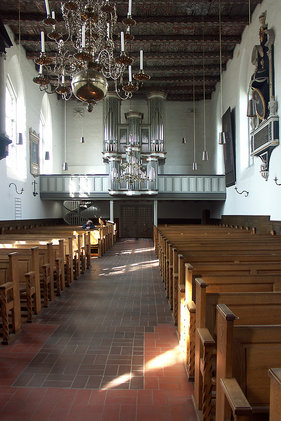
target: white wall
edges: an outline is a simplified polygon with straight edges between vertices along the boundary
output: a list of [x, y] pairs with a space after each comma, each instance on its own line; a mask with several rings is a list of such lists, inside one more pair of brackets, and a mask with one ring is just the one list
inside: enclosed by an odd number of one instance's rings
[[[236, 133], [237, 187], [239, 191], [244, 190], [250, 191], [248, 198], [238, 195], [233, 187], [227, 188], [227, 197], [222, 214], [246, 214], [269, 215], [273, 219], [281, 219], [281, 210], [280, 201], [281, 187], [276, 186], [273, 179], [276, 175], [281, 183], [281, 146], [276, 147], [271, 155], [269, 178], [266, 182], [260, 175], [260, 159], [249, 159], [248, 150], [248, 122], [246, 114], [248, 84], [254, 69], [250, 61], [253, 46], [259, 43], [259, 15], [267, 9], [267, 23], [275, 32], [275, 89], [277, 101], [281, 102], [281, 31], [280, 27], [281, 15], [280, 0], [266, 0], [257, 7], [253, 16], [251, 25], [246, 27], [242, 37], [241, 44], [236, 46], [233, 57], [223, 75], [223, 113], [230, 107], [235, 108], [236, 118]], [[5, 159], [0, 161], [0, 176], [5, 182], [0, 186], [2, 197], [6, 198], [1, 207], [0, 219], [14, 219], [15, 199], [22, 199], [22, 219], [34, 218], [55, 217], [61, 216], [61, 208], [59, 204], [41, 201], [39, 196], [32, 197], [32, 177], [29, 171], [29, 154], [28, 131], [31, 126], [38, 133], [43, 95], [31, 80], [35, 75], [34, 64], [26, 59], [23, 48], [18, 58], [19, 48], [15, 45], [7, 51], [7, 58], [5, 62], [5, 74], [9, 73], [21, 102], [22, 126], [18, 128], [24, 133], [24, 145], [20, 146], [21, 163], [28, 162], [23, 168], [8, 169]], [[66, 157], [69, 167], [68, 173], [83, 174], [104, 174], [109, 171], [102, 158], [103, 142], [103, 103], [98, 103], [90, 114], [79, 102], [70, 101], [66, 105], [67, 124], [66, 143]], [[192, 102], [176, 102], [164, 101], [165, 123], [165, 148], [167, 152], [166, 163], [160, 167], [160, 174], [192, 174], [193, 150], [193, 128], [194, 116]], [[203, 139], [203, 101], [196, 103], [195, 121], [196, 125], [196, 161], [198, 165], [197, 175], [211, 173], [220, 174], [224, 171], [222, 147], [217, 144], [218, 133], [221, 127], [220, 88], [219, 84], [211, 100], [206, 101], [206, 132], [207, 148], [210, 157], [210, 161], [202, 161]], [[52, 144], [51, 162], [43, 166], [47, 173], [62, 173], [62, 163], [65, 159], [64, 139], [64, 101], [58, 101], [55, 95], [49, 95], [52, 126]], [[125, 123], [124, 113], [130, 110], [138, 111], [144, 114], [143, 124], [149, 124], [148, 99], [132, 100], [121, 102], [121, 122]], [[24, 188], [24, 192], [21, 196], [16, 194], [13, 187], [8, 188], [9, 182], [15, 182], [19, 189]], [[82, 133], [85, 139], [85, 144], [79, 143]], [[187, 137], [187, 144], [182, 144], [182, 137]], [[217, 208], [214, 212], [219, 216]], [[14, 36], [10, 33], [12, 41]]]
[[[109, 171], [107, 167], [103, 162], [102, 156], [103, 146], [103, 103], [98, 103], [90, 114], [84, 105], [77, 102], [70, 101], [67, 105], [67, 129], [66, 156], [69, 167], [67, 173], [82, 174], [105, 174]], [[165, 164], [160, 166], [159, 172], [162, 174], [188, 174], [193, 173], [192, 166], [194, 155], [194, 141], [193, 132], [194, 116], [192, 103], [186, 102], [180, 102], [164, 101], [164, 107], [165, 125], [164, 129], [165, 149], [167, 153]], [[202, 161], [203, 141], [203, 101], [196, 103], [196, 114], [195, 119], [196, 129], [195, 136], [196, 144], [195, 148], [196, 154], [195, 158], [198, 165], [198, 174], [214, 174], [216, 167], [212, 158], [215, 152], [216, 144], [212, 136], [212, 132], [206, 127], [206, 143], [210, 158], [210, 161]], [[120, 118], [121, 124], [126, 124], [125, 113], [131, 110], [143, 113], [143, 117], [142, 124], [146, 125], [149, 124], [149, 100], [133, 100], [121, 101], [120, 108]], [[206, 101], [206, 116], [210, 114], [212, 104], [211, 101]], [[80, 144], [80, 138], [83, 132], [85, 139], [85, 144]], [[187, 143], [183, 145], [182, 140], [183, 136], [187, 139]]]
[[[247, 93], [249, 82], [255, 67], [251, 64], [251, 55], [254, 45], [259, 44], [259, 17], [263, 11], [267, 11], [267, 19], [268, 27], [274, 29], [276, 38], [274, 50], [275, 56], [275, 90], [276, 98], [279, 103], [279, 115], [280, 117], [281, 99], [281, 30], [280, 26], [281, 16], [281, 7], [280, 0], [265, 0], [262, 4], [258, 5], [253, 15], [251, 25], [246, 28], [243, 34], [241, 44], [236, 46], [233, 58], [228, 64], [223, 76], [223, 114], [229, 107], [235, 108], [236, 116], [236, 165], [237, 177], [236, 186], [239, 191], [245, 190], [250, 192], [248, 197], [236, 193], [235, 186], [227, 188], [227, 198], [222, 213], [226, 215], [269, 215], [272, 220], [281, 220], [281, 188], [276, 185], [273, 180], [276, 175], [281, 182], [281, 146], [276, 147], [273, 151], [270, 162], [268, 182], [259, 174], [261, 162], [260, 158], [249, 159], [248, 147], [249, 143], [248, 120], [246, 116], [247, 102]], [[220, 127], [220, 109], [219, 86], [212, 99], [214, 111], [216, 108], [217, 128]], [[221, 152], [218, 151], [217, 172], [220, 172], [219, 168], [223, 167], [222, 161], [223, 157]], [[217, 129], [213, 133], [213, 137], [217, 137]]]
[[[39, 195], [33, 197], [33, 184], [34, 178], [30, 173], [29, 128], [32, 128], [35, 132], [39, 133], [40, 112], [43, 98], [43, 94], [39, 90], [32, 80], [36, 74], [33, 62], [26, 59], [24, 50], [15, 43], [13, 33], [7, 28], [10, 37], [13, 43], [13, 47], [7, 49], [7, 54], [4, 63], [5, 81], [8, 74], [9, 75], [17, 96], [18, 104], [18, 123], [17, 132], [23, 132], [23, 145], [10, 146], [9, 148], [15, 148], [15, 154], [17, 155], [16, 164], [10, 167], [6, 158], [0, 161], [0, 177], [3, 182], [1, 183], [0, 190], [2, 201], [0, 209], [0, 220], [12, 220], [16, 218], [15, 209], [15, 200], [22, 211], [18, 215], [22, 219], [58, 218], [62, 215], [60, 203], [52, 202], [48, 202], [40, 200]], [[62, 128], [61, 124], [62, 118], [62, 100], [60, 103], [53, 94], [48, 97], [52, 113], [51, 117], [52, 125], [52, 132], [53, 148], [51, 156], [51, 171], [56, 172], [60, 171], [62, 156]], [[24, 188], [23, 194], [17, 194], [14, 185], [9, 186], [10, 183], [15, 183], [19, 191]], [[37, 183], [40, 180], [34, 179]]]

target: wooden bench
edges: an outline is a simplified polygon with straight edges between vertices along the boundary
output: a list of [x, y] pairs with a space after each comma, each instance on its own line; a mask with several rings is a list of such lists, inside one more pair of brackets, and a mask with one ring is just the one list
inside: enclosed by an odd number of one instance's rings
[[[17, 253], [10, 253], [6, 259], [0, 259], [0, 302], [1, 308], [2, 330], [2, 344], [8, 344], [10, 337], [10, 332], [15, 334], [19, 332], [21, 328], [21, 316], [20, 305], [19, 284], [19, 280], [17, 258]], [[12, 320], [11, 327], [11, 331], [9, 325], [9, 315], [11, 315]]]
[[[57, 287], [58, 292], [64, 289], [65, 285], [69, 286], [73, 281], [73, 279], [79, 277], [80, 273], [80, 264], [75, 262], [80, 262], [80, 257], [82, 253], [81, 247], [81, 237], [71, 236], [58, 238], [45, 234], [22, 234], [19, 236], [12, 234], [5, 236], [0, 236], [0, 244], [10, 244], [23, 247], [33, 245], [42, 246], [52, 242], [53, 246], [54, 259], [53, 263], [55, 271], [57, 274], [57, 278], [60, 279], [60, 283]], [[75, 254], [74, 248], [77, 250]]]
[[216, 322], [216, 308], [217, 304], [226, 304], [239, 318], [236, 324], [244, 324], [250, 320], [252, 324], [276, 324], [280, 322], [281, 304], [281, 292], [224, 292], [224, 291], [213, 293], [208, 291], [208, 285], [201, 279], [196, 279], [196, 323], [195, 346], [195, 371], [194, 394], [197, 410], [202, 410], [203, 419], [208, 419], [211, 413], [212, 407], [212, 379], [214, 371], [213, 361], [215, 354], [215, 345], [217, 333]]
[[[26, 234], [31, 234], [36, 232], [40, 234], [51, 233], [55, 236], [64, 235], [80, 235], [84, 236], [84, 233], [88, 235], [88, 239], [86, 244], [84, 242], [84, 246], [86, 245], [90, 247], [87, 250], [89, 254], [87, 254], [90, 258], [90, 253], [96, 252], [100, 258], [109, 246], [109, 244], [113, 244], [111, 240], [109, 239], [109, 235], [112, 231], [112, 225], [104, 226], [98, 226], [94, 229], [90, 230], [84, 230], [81, 226], [69, 225], [62, 225], [64, 226], [57, 225], [59, 226], [42, 227], [35, 229], [25, 231]], [[89, 268], [90, 261], [88, 259], [88, 266]]]
[[[33, 309], [35, 314], [38, 314], [41, 310], [40, 278], [39, 273], [39, 261], [38, 248], [34, 247], [30, 249], [22, 250], [17, 249], [17, 257], [18, 275], [19, 289], [21, 304], [22, 309], [26, 309], [26, 317], [28, 322], [32, 322], [32, 317]], [[0, 252], [0, 261], [7, 261], [8, 257], [10, 253], [11, 249], [7, 250], [2, 249]]]
[[[39, 252], [33, 255], [33, 259], [38, 259], [39, 274], [40, 282], [40, 287], [42, 303], [46, 308], [48, 305], [48, 300], [52, 301], [54, 298], [54, 279], [55, 271], [54, 273], [55, 257], [53, 251], [53, 247], [52, 243], [46, 243], [46, 245], [42, 245], [36, 246]], [[36, 243], [16, 244], [12, 242], [10, 243], [0, 243], [0, 255], [8, 253], [17, 252], [21, 255], [25, 254], [23, 253], [29, 254]], [[36, 267], [33, 262], [32, 263], [33, 267]]]
[[[228, 263], [251, 262], [277, 262], [281, 261], [281, 253], [272, 253], [265, 249], [252, 251], [247, 249], [236, 251], [222, 249], [220, 252], [213, 251], [204, 253], [200, 252], [187, 254], [180, 254], [184, 257], [184, 261], [194, 265], [203, 262], [210, 263], [215, 262]], [[176, 293], [177, 289], [174, 283], [174, 274], [178, 273], [177, 263], [173, 263], [178, 257], [178, 249], [168, 243], [168, 248], [166, 262], [167, 267], [165, 270], [165, 277], [164, 281], [166, 290], [166, 294], [172, 309], [173, 309], [175, 302], [174, 294]], [[174, 317], [176, 320], [176, 316], [174, 313]]]
[[260, 416], [268, 419], [269, 406], [270, 400], [270, 383], [268, 374], [268, 370], [272, 367], [277, 367], [281, 366], [281, 325], [250, 325], [252, 324], [236, 325], [237, 316], [224, 304], [217, 305], [217, 353], [216, 386], [216, 421], [224, 421], [230, 419], [230, 412], [236, 421], [244, 421], [251, 420], [253, 415], [254, 419], [261, 419], [263, 418], [256, 418]]
[[[202, 277], [204, 280], [206, 276], [210, 285], [212, 277], [215, 281], [215, 285], [220, 284], [220, 291], [230, 292], [233, 291], [247, 292], [252, 291], [281, 291], [281, 268], [280, 263], [265, 262], [261, 263], [249, 263], [243, 262], [238, 264], [232, 263], [206, 263], [198, 264], [196, 268], [189, 264], [184, 264], [185, 270], [185, 285], [179, 284], [179, 293], [178, 302], [180, 303], [178, 313], [178, 327], [180, 340], [184, 347], [186, 345], [188, 371], [191, 378], [194, 376], [194, 346], [190, 348], [190, 344], [195, 344], [196, 305], [195, 286], [195, 277]], [[181, 271], [183, 258], [180, 254], [178, 263], [179, 269], [179, 275], [182, 279]], [[234, 279], [229, 280], [226, 278], [236, 275]], [[251, 278], [254, 275], [256, 279], [254, 284]], [[259, 283], [259, 290], [256, 284]]]
[[270, 417], [269, 421], [278, 421], [280, 420], [281, 408], [281, 368], [272, 368], [269, 370], [270, 382]]

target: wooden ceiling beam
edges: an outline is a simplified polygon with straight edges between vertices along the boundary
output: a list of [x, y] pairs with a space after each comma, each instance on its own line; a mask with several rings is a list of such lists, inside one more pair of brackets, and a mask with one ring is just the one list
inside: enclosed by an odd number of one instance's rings
[[[187, 60], [192, 60], [199, 61], [203, 59], [203, 52], [196, 52], [188, 53], [184, 51], [170, 52], [163, 52], [159, 53], [159, 51], [156, 52], [150, 51], [145, 53], [145, 61], [152, 60], [166, 60], [164, 61], [170, 60], [174, 62], [176, 60], [180, 57], [182, 61]], [[214, 52], [204, 52], [205, 64], [209, 60], [219, 60], [219, 50]], [[222, 60], [225, 61], [232, 58], [233, 54], [232, 51], [222, 50]], [[26, 51], [26, 57], [32, 61], [38, 57], [38, 53], [31, 51]], [[131, 56], [138, 59], [139, 57], [139, 51], [135, 52], [130, 52]], [[55, 51], [49, 52], [48, 53], [55, 57]]]
[[[162, 42], [164, 41], [169, 42], [169, 41], [173, 42], [178, 41], [182, 42], [199, 43], [202, 45], [202, 36], [197, 35], [173, 34], [144, 34], [140, 35], [134, 35], [134, 41], [140, 41], [148, 43], [153, 42]], [[36, 42], [40, 43], [39, 35], [31, 34], [21, 33], [21, 41], [25, 43], [29, 43]], [[222, 37], [222, 44], [236, 44], [240, 42], [241, 38], [240, 36], [232, 35], [227, 35]], [[218, 36], [205, 34], [205, 46], [209, 43], [215, 44], [219, 44]], [[45, 42], [49, 44], [54, 44], [54, 41], [48, 40], [47, 36]], [[18, 40], [18, 33], [14, 35]]]
[[[153, 25], [153, 23], [158, 24], [191, 24], [195, 23], [207, 25], [211, 24], [216, 26], [219, 25], [218, 16], [195, 16], [191, 15], [179, 16], [134, 16], [133, 17], [137, 23]], [[25, 25], [32, 25], [36, 22], [43, 22], [47, 14], [32, 12], [21, 12], [20, 17], [21, 22]], [[249, 20], [248, 16], [222, 16], [222, 25], [240, 26], [245, 26]], [[5, 24], [10, 24], [17, 25], [19, 22], [19, 16], [18, 12], [3, 10], [0, 9], [1, 20]], [[56, 18], [57, 22], [61, 23], [63, 20], [62, 15], [57, 13]], [[118, 20], [120, 23], [126, 16], [119, 15]]]

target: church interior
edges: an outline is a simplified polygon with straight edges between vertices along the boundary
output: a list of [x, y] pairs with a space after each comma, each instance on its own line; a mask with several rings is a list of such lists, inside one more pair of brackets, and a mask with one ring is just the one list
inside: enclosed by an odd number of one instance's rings
[[174, 1], [112, 0], [2, 0], [0, 6], [0, 167], [2, 204], [0, 210], [0, 336], [4, 344], [0, 348], [0, 421], [88, 421], [138, 421], [154, 419], [161, 421], [280, 421], [281, 408], [280, 261], [281, 208], [278, 197], [281, 181], [279, 130], [281, 87], [281, 9], [279, 0], [178, 0]]

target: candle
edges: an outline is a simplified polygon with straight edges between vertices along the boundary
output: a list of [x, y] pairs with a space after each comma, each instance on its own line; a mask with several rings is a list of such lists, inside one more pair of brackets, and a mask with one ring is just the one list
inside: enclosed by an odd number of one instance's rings
[[129, 82], [132, 82], [132, 69], [131, 64], [129, 67], [128, 65], [129, 77]]
[[82, 48], [85, 48], [85, 25], [86, 24], [82, 25]]
[[45, 32], [41, 31], [41, 52], [44, 53], [45, 51], [45, 40], [44, 33]]
[[[55, 12], [53, 11], [52, 10], [51, 15], [52, 19], [56, 20], [55, 19]], [[55, 25], [52, 25], [53, 30], [55, 31]]]
[[107, 23], [107, 40], [109, 40], [110, 36], [110, 27], [108, 21]]
[[66, 83], [65, 82], [65, 71], [63, 68], [62, 74], [62, 78], [61, 81], [62, 79], [62, 84]]
[[132, 0], [129, 0], [128, 7], [128, 16], [131, 16], [132, 14]]
[[143, 70], [143, 50], [140, 50], [140, 70]]
[[39, 67], [39, 74], [42, 75], [42, 68], [43, 68], [41, 64]]
[[121, 32], [121, 52], [124, 52], [125, 49], [124, 44], [124, 32]]
[[47, 16], [50, 16], [50, 11], [49, 4], [48, 0], [45, 0], [45, 4]]

